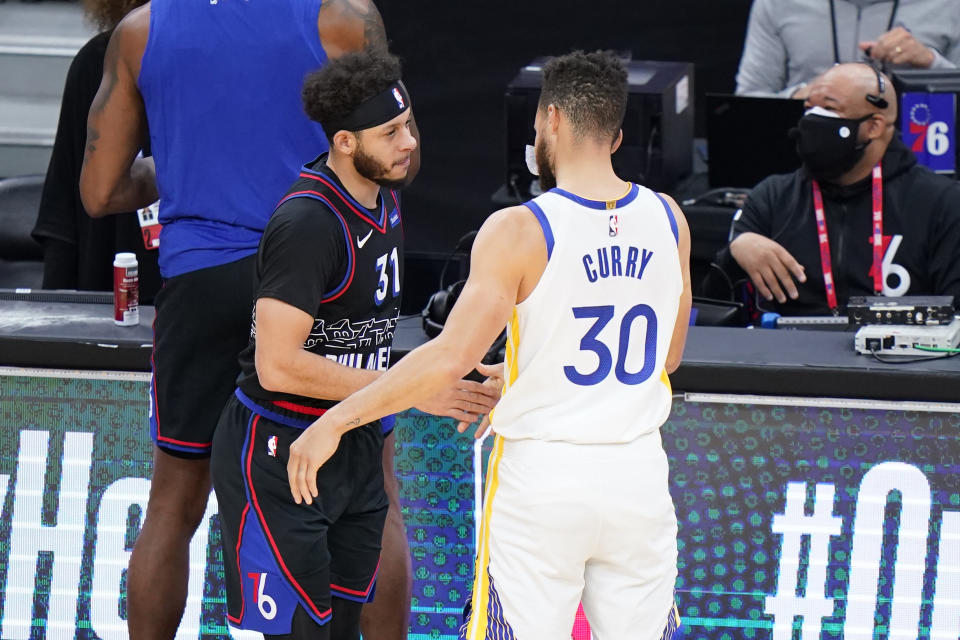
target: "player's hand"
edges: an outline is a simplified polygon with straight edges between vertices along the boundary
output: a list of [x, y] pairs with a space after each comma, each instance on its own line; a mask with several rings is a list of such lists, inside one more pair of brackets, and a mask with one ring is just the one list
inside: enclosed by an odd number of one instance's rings
[[796, 89], [791, 96], [791, 99], [800, 100], [806, 100], [810, 93], [811, 86], [805, 83]]
[[875, 41], [868, 41], [860, 42], [859, 46], [870, 58], [885, 63], [896, 65], [907, 65], [919, 68], [930, 68], [936, 58], [933, 51], [918, 41], [911, 32], [902, 26], [898, 26], [883, 34]]
[[798, 296], [798, 292], [794, 279], [802, 283], [806, 281], [805, 270], [783, 246], [771, 239], [756, 233], [748, 232], [740, 235], [731, 242], [730, 251], [735, 260], [748, 275], [762, 296], [769, 301], [775, 297], [780, 304], [786, 302], [787, 296], [795, 300]]
[[[481, 363], [477, 365], [477, 371], [482, 375], [487, 376], [486, 380], [481, 384], [496, 391], [497, 401], [501, 396], [504, 383], [504, 362], [493, 365], [485, 365]], [[482, 416], [481, 420], [474, 433], [474, 439], [481, 439], [485, 435], [490, 424], [489, 416], [489, 412]], [[457, 426], [457, 431], [462, 434], [476, 419], [469, 421], [460, 421]]]
[[490, 385], [463, 379], [458, 381], [429, 399], [415, 406], [418, 410], [438, 416], [449, 417], [468, 424], [473, 422], [491, 410], [499, 399], [499, 390]]
[[319, 468], [337, 451], [342, 434], [320, 418], [304, 431], [290, 446], [287, 468], [289, 484], [294, 501], [298, 504], [305, 503], [309, 505], [318, 495], [316, 478]]

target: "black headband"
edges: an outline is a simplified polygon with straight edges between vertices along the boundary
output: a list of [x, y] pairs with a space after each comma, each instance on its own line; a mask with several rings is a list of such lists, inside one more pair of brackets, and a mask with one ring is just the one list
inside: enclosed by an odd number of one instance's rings
[[409, 96], [402, 82], [398, 80], [385, 90], [361, 103], [350, 113], [340, 119], [325, 123], [321, 123], [328, 135], [332, 136], [339, 130], [353, 131], [360, 131], [381, 125], [393, 119], [407, 110], [410, 106]]

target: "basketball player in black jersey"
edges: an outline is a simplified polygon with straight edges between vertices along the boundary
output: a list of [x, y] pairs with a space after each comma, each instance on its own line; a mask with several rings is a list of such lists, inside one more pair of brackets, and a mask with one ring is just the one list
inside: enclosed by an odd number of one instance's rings
[[[230, 624], [262, 632], [269, 638], [358, 638], [361, 605], [373, 596], [387, 504], [382, 451], [393, 452], [393, 440], [378, 421], [355, 429], [317, 476], [320, 496], [309, 505], [294, 503], [285, 473], [290, 445], [310, 423], [339, 400], [376, 379], [387, 366], [400, 306], [403, 233], [398, 188], [405, 182], [416, 140], [411, 133], [410, 99], [400, 81], [399, 61], [386, 53], [358, 53], [337, 58], [307, 78], [303, 99], [309, 117], [321, 123], [330, 140], [330, 151], [305, 166], [267, 224], [256, 258], [257, 292], [250, 343], [240, 356], [241, 372], [237, 390], [224, 409], [213, 443], [212, 474], [220, 508]], [[490, 410], [498, 394], [490, 387], [462, 380], [419, 409], [468, 421]], [[387, 464], [387, 485], [396, 490], [391, 464]]]

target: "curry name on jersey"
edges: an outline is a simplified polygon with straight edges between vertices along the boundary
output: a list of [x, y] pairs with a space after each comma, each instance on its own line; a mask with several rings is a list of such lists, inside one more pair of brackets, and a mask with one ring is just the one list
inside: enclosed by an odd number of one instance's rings
[[508, 325], [505, 373], [507, 386], [492, 419], [494, 431], [507, 438], [552, 440], [584, 444], [629, 442], [658, 428], [669, 414], [672, 392], [664, 369], [683, 289], [676, 220], [668, 204], [656, 193], [634, 184], [623, 198], [608, 202], [585, 199], [556, 188], [526, 204], [536, 217], [544, 233], [548, 255], [547, 266], [530, 295], [515, 307]]

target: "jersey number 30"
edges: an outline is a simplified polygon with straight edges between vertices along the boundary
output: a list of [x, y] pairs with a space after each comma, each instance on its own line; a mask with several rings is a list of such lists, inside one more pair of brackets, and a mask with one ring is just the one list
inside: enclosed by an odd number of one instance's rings
[[[621, 320], [615, 367], [615, 376], [619, 382], [629, 385], [637, 385], [649, 379], [654, 372], [656, 357], [657, 333], [657, 319], [654, 310], [646, 304], [638, 304], [627, 311]], [[580, 341], [580, 351], [589, 351], [595, 353], [599, 361], [597, 369], [589, 373], [581, 373], [573, 366], [564, 366], [564, 372], [568, 380], [577, 385], [586, 386], [596, 385], [608, 377], [614, 365], [614, 357], [609, 346], [596, 338], [604, 328], [614, 317], [615, 309], [611, 304], [602, 306], [576, 307], [572, 309], [575, 319], [595, 319], [594, 323]], [[638, 372], [633, 373], [626, 371], [626, 360], [633, 324], [640, 317], [646, 318], [646, 330], [643, 366]]]

